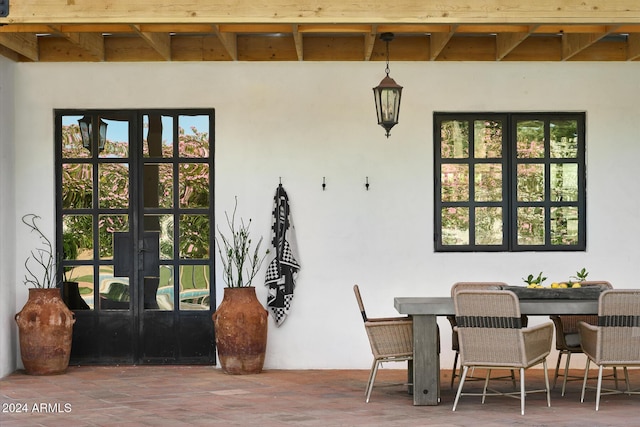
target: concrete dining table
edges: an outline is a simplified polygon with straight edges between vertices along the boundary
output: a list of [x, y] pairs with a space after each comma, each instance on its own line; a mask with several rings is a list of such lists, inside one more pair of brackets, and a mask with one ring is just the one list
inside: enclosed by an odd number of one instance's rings
[[[413, 401], [414, 405], [438, 405], [440, 392], [440, 364], [438, 348], [437, 316], [455, 315], [453, 299], [449, 297], [395, 297], [394, 306], [399, 313], [413, 316], [413, 337], [414, 351], [412, 367], [408, 372], [412, 377]], [[598, 314], [598, 299], [592, 299], [586, 300], [553, 298], [555, 299], [520, 299], [520, 305], [521, 313], [530, 316], [566, 315], [577, 314]]]

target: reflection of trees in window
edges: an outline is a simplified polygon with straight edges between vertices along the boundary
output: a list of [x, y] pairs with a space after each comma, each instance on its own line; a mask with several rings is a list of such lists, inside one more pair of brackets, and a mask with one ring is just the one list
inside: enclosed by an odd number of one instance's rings
[[180, 215], [180, 239], [179, 246], [181, 258], [201, 259], [205, 259], [209, 258], [209, 232], [210, 228], [208, 215]]
[[442, 240], [448, 245], [464, 245], [469, 244], [469, 209], [465, 207], [449, 207], [442, 209]]
[[202, 132], [192, 125], [190, 128], [191, 133], [187, 133], [184, 128], [179, 127], [179, 149], [180, 157], [201, 158], [209, 158], [209, 137], [208, 132]]
[[517, 121], [517, 158], [540, 158], [544, 157], [544, 122], [537, 120]]
[[539, 245], [544, 244], [545, 226], [544, 211], [542, 207], [520, 207], [517, 212], [518, 236], [518, 244], [523, 245]]
[[502, 164], [488, 163], [485, 164], [476, 164], [474, 169], [475, 201], [502, 201]]
[[204, 163], [181, 163], [179, 166], [179, 192], [180, 206], [184, 208], [200, 208], [209, 206], [209, 165]]
[[436, 250], [546, 250], [562, 249], [585, 250], [584, 129], [584, 114], [510, 114], [436, 113], [434, 118], [436, 193]]
[[[94, 164], [89, 163], [91, 154], [82, 144], [78, 124], [62, 125], [62, 159], [83, 159], [84, 163], [69, 161], [64, 162], [62, 166], [62, 209], [93, 209], [93, 172]], [[98, 187], [99, 207], [110, 209], [127, 209], [129, 205], [129, 163], [108, 161], [112, 158], [120, 159], [128, 156], [129, 143], [107, 140], [104, 151], [100, 153], [100, 161], [97, 165], [98, 169]], [[179, 207], [188, 209], [208, 208], [210, 204], [210, 172], [208, 163], [195, 161], [187, 163], [179, 163]], [[192, 215], [183, 215], [180, 225], [180, 255], [186, 258], [208, 258], [209, 244], [209, 222], [206, 216]], [[189, 133], [182, 128], [178, 128], [179, 152], [182, 157], [193, 158], [207, 158], [209, 154], [209, 132], [201, 132], [192, 126]], [[92, 250], [93, 244], [92, 236], [93, 222], [91, 215], [64, 215], [63, 220], [64, 231], [74, 235], [80, 251]], [[112, 257], [112, 232], [128, 230], [128, 219], [126, 215], [102, 216], [98, 220], [99, 239], [100, 245], [100, 258]], [[155, 207], [168, 208], [173, 207], [173, 178], [171, 164], [153, 164], [157, 171], [157, 199]], [[173, 250], [173, 219], [169, 216], [162, 216], [163, 237], [162, 246], [163, 258], [171, 258], [168, 252]], [[171, 144], [162, 143], [160, 155], [164, 158], [171, 157], [173, 150]]]
[[576, 120], [552, 120], [550, 124], [550, 156], [553, 158], [577, 158], [578, 147], [577, 122]]
[[517, 200], [522, 202], [533, 201], [540, 201], [544, 200], [544, 188], [545, 180], [544, 165], [540, 164], [519, 164], [517, 168]]
[[64, 245], [65, 244], [74, 246], [73, 250], [65, 251], [64, 256], [64, 260], [87, 259], [93, 259], [93, 244], [92, 215], [64, 215], [62, 220]]
[[442, 123], [441, 132], [442, 143], [441, 148], [441, 158], [467, 158], [469, 155], [469, 147], [468, 143], [469, 131], [468, 123], [465, 121], [446, 121]]
[[119, 208], [126, 209], [129, 205], [129, 169], [128, 164], [122, 163], [100, 163], [98, 166], [99, 174], [98, 178], [99, 200], [99, 207], [115, 209]]
[[62, 182], [63, 188], [62, 203], [63, 209], [80, 209], [92, 207], [93, 191], [93, 185], [92, 174], [93, 166], [89, 164], [71, 163], [67, 163], [62, 165]]
[[552, 222], [551, 223], [551, 243], [554, 245], [574, 245], [578, 244], [578, 210], [574, 207], [557, 207], [551, 209]]
[[474, 158], [501, 158], [502, 156], [503, 131], [501, 122], [494, 120], [474, 120], [474, 127], [475, 136], [474, 141]]
[[503, 238], [502, 213], [502, 207], [478, 207], [475, 211], [475, 240], [477, 245], [498, 245], [502, 244]]
[[452, 164], [443, 164], [441, 177], [442, 183], [442, 191], [441, 196], [443, 201], [453, 202], [454, 201], [469, 201], [469, 170], [468, 165]]

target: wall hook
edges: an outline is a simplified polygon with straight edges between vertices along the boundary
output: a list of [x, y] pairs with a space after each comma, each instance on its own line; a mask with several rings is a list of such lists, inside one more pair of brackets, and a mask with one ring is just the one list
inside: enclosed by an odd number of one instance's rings
[[367, 191], [369, 191], [369, 186], [370, 186], [368, 178], [368, 177], [367, 175], [366, 180], [365, 186]]
[[323, 177], [322, 189], [324, 192], [326, 188], [326, 184], [325, 177]]

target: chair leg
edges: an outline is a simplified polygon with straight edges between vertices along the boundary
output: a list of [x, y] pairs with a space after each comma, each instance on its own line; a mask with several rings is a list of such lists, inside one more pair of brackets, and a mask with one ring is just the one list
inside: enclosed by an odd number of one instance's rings
[[455, 411], [462, 391], [467, 374], [468, 370], [468, 366], [464, 366], [463, 369], [462, 375], [460, 380], [454, 403], [452, 410], [453, 411]]
[[524, 368], [520, 368], [520, 383], [521, 403], [521, 415], [524, 415], [525, 409], [525, 398], [526, 394], [525, 389], [525, 370]]
[[546, 358], [543, 362], [543, 366], [545, 378], [545, 383], [547, 398], [548, 407], [552, 407], [551, 406], [550, 387], [549, 382], [548, 372]]
[[563, 352], [561, 349], [559, 352], [555, 370], [553, 385], [554, 390], [555, 389], [558, 376], [559, 376], [559, 369]]
[[[623, 368], [625, 379], [625, 381], [627, 389], [627, 393], [630, 395], [631, 395], [631, 391], [628, 373], [627, 367], [625, 365]], [[615, 367], [614, 368], [615, 370]]]
[[454, 380], [457, 375], [457, 365], [459, 353], [460, 352], [456, 351], [454, 357], [453, 367], [452, 372], [450, 388], [453, 389], [454, 384]]
[[565, 396], [566, 383], [567, 385], [568, 372], [570, 364], [571, 356], [571, 352], [566, 353], [566, 361], [564, 371], [564, 375], [562, 389], [561, 396]]
[[516, 387], [515, 372], [512, 368], [511, 373], [511, 377], [512, 383], [514, 390]]
[[380, 361], [378, 360], [374, 360], [370, 374], [369, 380], [366, 391], [366, 403], [368, 403], [370, 398], [370, 394], [371, 394], [378, 368]]
[[486, 394], [488, 387], [489, 382], [491, 373], [491, 369], [487, 369], [484, 386], [483, 388], [482, 401], [481, 403], [484, 404], [485, 402]]
[[599, 366], [598, 381], [597, 386], [596, 405], [596, 411], [600, 410], [599, 409], [599, 405], [601, 393], [602, 378], [603, 370], [603, 366], [601, 365]]
[[587, 388], [587, 379], [589, 376], [589, 365], [591, 361], [587, 356], [587, 365], [584, 369], [584, 380], [582, 380], [582, 394], [580, 397], [580, 403], [584, 403], [584, 393]]

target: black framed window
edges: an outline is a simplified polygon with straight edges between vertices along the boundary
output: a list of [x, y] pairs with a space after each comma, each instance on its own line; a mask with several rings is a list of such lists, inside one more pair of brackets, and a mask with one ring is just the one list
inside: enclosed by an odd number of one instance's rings
[[434, 113], [435, 206], [435, 251], [583, 251], [586, 247], [585, 113]]

